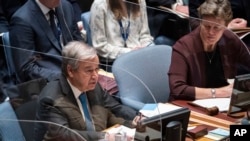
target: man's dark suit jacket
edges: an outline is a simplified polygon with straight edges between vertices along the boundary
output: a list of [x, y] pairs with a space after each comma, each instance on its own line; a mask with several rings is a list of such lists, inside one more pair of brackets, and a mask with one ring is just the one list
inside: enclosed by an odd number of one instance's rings
[[[59, 42], [55, 36], [52, 31], [49, 23], [40, 9], [35, 0], [29, 0], [20, 8], [16, 11], [11, 20], [10, 35], [10, 41], [12, 46], [13, 56], [16, 69], [22, 82], [42, 77], [50, 81], [56, 77], [61, 70], [61, 62], [62, 60], [61, 55], [62, 49]], [[73, 40], [83, 40], [81, 36], [75, 20], [74, 19], [74, 12], [71, 4], [64, 0], [61, 0], [60, 5], [55, 9], [58, 15], [58, 19], [59, 21], [64, 43], [65, 44]]]
[[162, 6], [167, 7], [171, 9], [171, 7], [175, 2], [176, 4], [176, 0], [146, 0], [147, 8], [148, 19], [150, 31], [153, 37], [155, 37], [155, 38], [161, 35], [165, 36], [173, 40], [177, 40], [181, 37], [187, 33], [189, 33], [189, 24], [188, 20], [187, 20], [180, 18], [174, 14], [164, 11], [159, 9], [158, 6]]
[[[72, 129], [89, 141], [93, 141], [97, 139], [100, 134], [96, 132], [86, 132], [85, 123], [81, 114], [80, 110], [73, 93], [65, 77], [61, 75], [60, 79], [51, 82], [47, 84], [40, 94], [37, 115], [37, 119], [40, 120], [50, 121], [69, 128]], [[107, 93], [103, 91], [99, 84], [95, 89], [86, 93], [87, 95], [90, 106], [92, 108], [92, 114], [94, 115], [98, 114], [98, 116], [93, 118], [96, 127], [105, 127], [108, 122], [113, 123], [118, 123], [123, 121], [121, 119], [113, 118], [108, 121], [105, 121], [108, 110], [100, 110], [100, 107], [104, 107], [110, 110], [114, 113], [119, 115], [123, 115], [123, 117], [129, 116], [131, 120], [136, 116], [136, 112], [128, 107], [122, 105], [114, 99]], [[59, 135], [57, 139], [60, 138], [71, 140], [71, 141], [79, 139], [77, 136], [67, 129], [56, 130], [54, 129], [58, 129], [53, 126], [54, 130], [49, 130], [50, 136], [54, 134]], [[35, 131], [36, 141], [40, 141], [44, 134], [44, 129], [43, 124], [37, 124]]]
[[158, 8], [156, 7], [161, 6], [165, 6], [169, 8], [171, 8], [171, 5], [175, 3], [177, 1], [175, 0], [146, 0], [147, 8], [148, 19], [149, 23], [150, 31], [152, 35], [152, 36], [156, 37], [163, 34], [160, 32], [165, 32], [160, 29], [164, 26], [163, 24], [167, 17], [167, 13], [160, 11], [162, 10], [157, 10]]

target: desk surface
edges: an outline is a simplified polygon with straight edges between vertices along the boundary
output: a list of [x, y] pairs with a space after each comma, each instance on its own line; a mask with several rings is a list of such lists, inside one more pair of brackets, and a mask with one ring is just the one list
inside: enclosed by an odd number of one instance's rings
[[189, 104], [187, 103], [190, 101], [182, 100], [176, 100], [171, 103], [178, 105], [179, 106], [190, 108], [189, 109], [194, 113], [200, 114], [201, 117], [203, 115], [211, 118], [222, 119], [228, 121], [232, 123], [238, 123], [240, 119], [241, 118], [235, 118], [228, 116], [227, 117], [227, 113], [220, 113], [216, 115], [212, 116], [205, 115], [207, 114], [202, 110], [196, 107]]
[[[214, 116], [210, 116], [205, 114], [205, 112], [199, 110], [192, 106], [187, 103], [189, 101], [183, 101], [179, 100], [181, 101], [177, 101], [171, 102], [174, 104], [185, 107], [189, 108], [191, 111], [190, 117], [189, 119], [189, 123], [193, 123], [198, 125], [196, 126], [202, 125], [206, 125], [208, 130], [211, 130], [216, 128], [220, 128], [224, 129], [229, 130], [229, 126], [232, 124], [236, 124], [236, 123], [239, 119], [234, 118], [226, 116], [228, 115], [221, 113], [217, 114], [219, 115]], [[201, 137], [197, 139], [194, 140], [196, 141], [212, 141], [214, 140], [205, 137]], [[193, 139], [186, 137], [186, 141], [193, 141]], [[142, 138], [146, 136], [144, 135], [139, 135], [137, 132], [137, 137], [141, 137]], [[157, 135], [157, 137], [159, 136], [161, 135]]]
[[[181, 100], [178, 100], [171, 102], [176, 105], [189, 108], [191, 111], [190, 117], [189, 121], [201, 124], [206, 125], [209, 127], [216, 128], [220, 128], [224, 129], [229, 130], [230, 125], [234, 124], [238, 124], [241, 119], [242, 118], [235, 118], [227, 116], [227, 114], [225, 113], [220, 113], [214, 116], [210, 116], [208, 115], [202, 110], [196, 107], [189, 104], [187, 103], [190, 101]], [[213, 140], [203, 137], [196, 139], [196, 141], [213, 141]], [[187, 141], [191, 141], [193, 140], [187, 137], [186, 140]]]

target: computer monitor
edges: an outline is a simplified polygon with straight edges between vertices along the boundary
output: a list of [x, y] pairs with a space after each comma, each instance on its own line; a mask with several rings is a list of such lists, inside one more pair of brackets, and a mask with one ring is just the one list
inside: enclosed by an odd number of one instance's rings
[[230, 101], [229, 109], [227, 114], [230, 116], [231, 116], [239, 112], [248, 111], [249, 113], [250, 109], [250, 74], [245, 74], [243, 75], [239, 75], [235, 77], [234, 83], [233, 90]]
[[154, 126], [154, 124], [160, 126], [160, 127], [159, 131], [161, 132], [161, 136], [160, 140], [163, 141], [185, 141], [187, 130], [190, 114], [190, 110], [187, 108], [184, 107], [182, 108], [161, 114], [155, 116], [149, 117], [143, 120], [141, 124], [144, 125], [149, 125]]

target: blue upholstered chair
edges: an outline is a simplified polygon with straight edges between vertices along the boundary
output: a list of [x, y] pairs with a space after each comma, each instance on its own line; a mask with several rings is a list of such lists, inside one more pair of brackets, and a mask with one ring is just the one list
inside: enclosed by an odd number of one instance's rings
[[35, 79], [14, 85], [9, 87], [5, 89], [6, 94], [9, 98], [11, 102], [11, 105], [13, 108], [17, 118], [19, 120], [19, 124], [21, 128], [23, 135], [27, 141], [33, 141], [34, 137], [34, 130], [36, 118], [37, 99], [41, 91], [47, 83], [47, 80], [43, 78], [37, 78], [39, 79]]
[[118, 95], [122, 103], [131, 107], [137, 110], [141, 109], [145, 103], [166, 102], [168, 101], [170, 91], [169, 88], [168, 72], [170, 63], [171, 62], [172, 48], [171, 46], [163, 45], [155, 45], [130, 52], [120, 56], [115, 61], [112, 68], [112, 71], [115, 77], [118, 87], [119, 91]]
[[0, 139], [2, 141], [25, 141], [25, 136], [24, 138], [23, 133], [21, 129], [17, 118], [15, 112], [12, 107], [9, 101], [4, 101], [4, 102], [0, 104]]
[[83, 25], [84, 29], [85, 29], [87, 34], [87, 38], [86, 42], [90, 45], [92, 46], [92, 44], [91, 33], [89, 24], [90, 20], [90, 11], [89, 11], [82, 13], [81, 18]]

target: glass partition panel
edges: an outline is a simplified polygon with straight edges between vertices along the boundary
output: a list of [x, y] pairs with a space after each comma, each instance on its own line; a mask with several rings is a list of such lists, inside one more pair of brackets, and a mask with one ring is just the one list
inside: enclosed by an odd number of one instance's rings
[[[184, 108], [167, 104], [176, 93], [174, 92], [186, 93], [178, 90], [174, 91], [169, 68], [173, 74], [182, 72], [188, 80], [180, 84], [190, 85], [186, 87], [195, 87], [194, 81], [202, 81], [205, 76], [212, 76], [223, 75], [223, 81], [228, 85], [235, 76], [249, 73], [249, 43], [248, 34], [243, 34], [242, 29], [229, 27], [209, 17], [200, 19], [191, 13], [178, 13], [161, 4], [152, 3], [148, 0], [137, 3], [133, 1], [124, 1], [129, 10], [116, 14], [109, 10], [104, 13], [99, 8], [98, 2], [95, 3], [90, 12], [90, 23], [91, 35], [92, 47], [96, 49], [99, 60], [95, 62], [91, 59], [87, 61], [78, 60], [77, 56], [69, 57], [62, 56], [62, 51], [67, 43], [63, 44], [62, 48], [55, 48], [52, 44], [43, 52], [38, 46], [43, 42], [51, 42], [38, 40], [36, 35], [32, 33], [32, 27], [27, 27], [31, 30], [25, 30], [22, 40], [26, 40], [24, 46], [13, 46], [7, 42], [9, 38], [7, 34], [2, 35], [1, 52], [1, 70], [5, 71], [5, 76], [1, 78], [3, 97], [7, 97], [15, 113], [10, 117], [1, 118], [1, 128], [5, 126], [10, 127], [14, 124], [21, 126], [16, 128], [23, 138], [31, 138], [37, 134], [35, 126], [43, 127], [41, 138], [53, 136], [61, 140], [83, 140], [93, 134], [87, 131], [81, 125], [84, 119], [81, 107], [74, 94], [78, 92], [80, 84], [89, 81], [80, 77], [84, 73], [94, 76], [88, 84], [94, 87], [97, 81], [101, 83], [96, 74], [104, 76], [102, 83], [102, 89], [89, 90], [89, 94], [100, 93], [102, 97], [93, 98], [90, 103], [95, 106], [100, 104], [105, 110], [92, 110], [95, 127], [99, 122], [104, 125], [98, 132], [116, 129], [117, 125], [123, 123], [119, 121], [127, 120], [129, 124], [122, 124], [126, 126], [130, 125], [136, 115], [140, 119], [136, 126], [130, 127], [132, 132], [135, 128], [134, 140], [162, 140], [181, 141], [185, 140], [190, 111]], [[69, 68], [64, 66], [70, 73], [64, 78], [65, 86], [59, 87], [55, 86], [62, 69], [63, 61], [89, 64], [91, 69], [83, 69], [81, 73], [77, 73], [76, 68]], [[35, 116], [39, 113], [37, 105], [27, 106], [33, 110], [27, 113], [25, 117], [17, 117], [26, 113], [26, 109], [18, 109], [25, 104], [31, 102], [41, 102], [41, 92], [48, 97], [40, 106], [48, 105], [43, 110], [46, 119], [39, 119]], [[197, 73], [181, 68], [182, 64], [177, 62], [177, 70], [171, 67], [174, 59], [178, 60], [180, 56], [173, 59], [173, 54], [184, 49], [184, 61], [194, 61], [186, 66], [190, 67], [195, 64], [200, 64], [200, 68], [193, 66]], [[218, 39], [216, 53], [205, 53], [203, 38], [207, 40], [209, 44]], [[79, 117], [74, 117], [74, 110], [65, 110], [65, 101], [70, 101], [70, 106], [77, 109]], [[109, 116], [113, 117], [112, 113], [117, 118], [124, 118], [110, 124], [106, 124]], [[70, 88], [64, 95], [56, 96], [58, 89]], [[72, 72], [78, 75], [80, 81], [71, 81]], [[209, 85], [197, 84], [206, 88], [218, 87], [222, 85]], [[127, 112], [120, 113], [119, 104], [126, 107]], [[220, 62], [212, 67], [217, 69], [209, 69], [210, 64], [215, 60]], [[117, 133], [117, 138], [125, 133], [118, 128]], [[29, 44], [33, 44], [32, 49], [24, 47]], [[78, 120], [73, 126], [70, 121]], [[145, 109], [150, 113], [142, 115]], [[63, 117], [63, 120], [59, 122], [57, 117]], [[30, 133], [30, 137], [21, 134]], [[51, 89], [44, 88], [51, 84]], [[203, 30], [202, 38], [199, 30]], [[233, 93], [229, 90], [228, 97]], [[33, 79], [42, 77], [46, 79]], [[4, 111], [7, 115], [10, 111]], [[107, 114], [106, 118], [100, 118]], [[53, 129], [51, 133], [47, 129]], [[196, 7], [193, 4], [190, 8]], [[22, 137], [13, 140], [23, 139]], [[218, 37], [216, 33], [221, 33]], [[7, 137], [15, 137], [11, 135]], [[105, 31], [99, 29], [106, 29]]]

